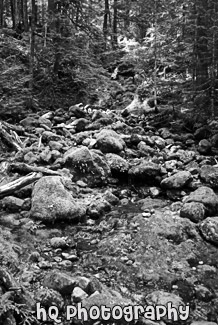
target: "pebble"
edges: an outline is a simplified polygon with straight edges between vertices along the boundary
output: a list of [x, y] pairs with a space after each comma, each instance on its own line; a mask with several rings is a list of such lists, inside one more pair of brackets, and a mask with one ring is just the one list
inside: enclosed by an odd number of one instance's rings
[[75, 287], [73, 290], [72, 294], [71, 295], [71, 301], [76, 303], [80, 302], [84, 299], [88, 297], [88, 294], [83, 290], [79, 287]]
[[149, 212], [143, 212], [142, 215], [144, 218], [148, 218], [151, 217], [151, 213]]
[[74, 261], [78, 261], [79, 258], [74, 254], [63, 253], [61, 254], [62, 256], [65, 260]]
[[74, 265], [73, 264], [70, 260], [64, 260], [60, 262], [59, 265], [60, 266], [62, 266], [66, 268], [70, 268]]

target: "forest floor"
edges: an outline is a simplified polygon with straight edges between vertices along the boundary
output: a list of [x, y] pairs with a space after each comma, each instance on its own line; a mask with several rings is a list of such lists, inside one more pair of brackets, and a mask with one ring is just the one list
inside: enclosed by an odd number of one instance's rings
[[[151, 124], [169, 118], [170, 111], [148, 116], [137, 116], [137, 112], [124, 118], [120, 111], [86, 111], [82, 107], [72, 106], [68, 111], [58, 110], [40, 116], [35, 113], [25, 118], [16, 126], [2, 122], [0, 129], [11, 135], [12, 149], [5, 137], [5, 133], [1, 133], [1, 177], [0, 192], [1, 196], [0, 279], [2, 296], [1, 301], [1, 324], [36, 324], [34, 311], [37, 301], [48, 310], [53, 304], [58, 307], [63, 324], [75, 323], [75, 319], [66, 321], [65, 305], [76, 305], [80, 301], [85, 307], [105, 305], [111, 307], [118, 305], [166, 305], [171, 301], [176, 308], [189, 305], [190, 313], [187, 319], [170, 320], [165, 316], [160, 320], [156, 317], [140, 318], [139, 323], [148, 324], [170, 323], [183, 324], [217, 324], [218, 314], [218, 216], [218, 197], [216, 193], [218, 174], [216, 155], [216, 124], [210, 129], [200, 124], [194, 133], [176, 132], [174, 124], [157, 127]], [[13, 182], [30, 177], [34, 172], [36, 177], [28, 184], [13, 187]], [[53, 324], [56, 317], [50, 316], [54, 319], [40, 320], [39, 324]]]

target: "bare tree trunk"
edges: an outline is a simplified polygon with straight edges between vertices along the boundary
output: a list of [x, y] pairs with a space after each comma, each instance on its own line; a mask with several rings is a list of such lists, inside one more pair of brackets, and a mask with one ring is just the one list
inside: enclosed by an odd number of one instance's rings
[[104, 15], [103, 26], [103, 30], [105, 45], [104, 43], [105, 49], [106, 51], [107, 45], [108, 29], [108, 25], [109, 9], [109, 0], [105, 0], [105, 6]]
[[157, 0], [155, 0], [155, 7], [154, 11], [155, 19], [154, 17], [155, 23], [154, 29], [155, 27], [154, 34], [154, 57], [155, 61], [154, 74], [154, 102], [155, 112], [158, 113], [157, 102]]
[[45, 0], [42, 0], [42, 25], [46, 24], [45, 23]]
[[10, 0], [11, 10], [12, 25], [13, 29], [15, 29], [16, 25], [15, 15], [14, 0]]
[[31, 31], [30, 48], [30, 73], [31, 77], [30, 82], [30, 88], [31, 94], [33, 97], [33, 91], [34, 73], [34, 64], [35, 46], [35, 0], [31, 0]]
[[24, 30], [26, 33], [29, 29], [28, 19], [27, 0], [22, 0], [23, 8], [23, 20], [24, 26]]
[[114, 0], [114, 9], [113, 24], [113, 28], [112, 43], [114, 50], [117, 46], [117, 20], [118, 16], [117, 18], [118, 14], [117, 5], [118, 4], [117, 0]]
[[130, 0], [126, 0], [125, 3], [125, 8], [124, 23], [124, 30], [127, 31], [129, 29], [130, 25], [130, 14], [131, 2]]
[[4, 27], [4, 0], [0, 0], [0, 28]]

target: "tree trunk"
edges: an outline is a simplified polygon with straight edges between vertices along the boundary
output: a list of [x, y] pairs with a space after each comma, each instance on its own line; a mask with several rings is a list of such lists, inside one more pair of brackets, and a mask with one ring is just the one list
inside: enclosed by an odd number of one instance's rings
[[104, 15], [103, 26], [103, 30], [105, 45], [104, 43], [105, 49], [106, 51], [107, 45], [108, 29], [108, 25], [109, 9], [109, 0], [105, 0], [105, 6]]
[[208, 66], [209, 68], [208, 55], [208, 21], [207, 15], [208, 9], [208, 0], [200, 0], [201, 4], [198, 6], [197, 19], [197, 35], [196, 52], [197, 58], [196, 77], [196, 81], [197, 89], [200, 90], [206, 89], [208, 85], [207, 86], [208, 78]]
[[29, 29], [28, 18], [27, 1], [28, 0], [22, 0], [23, 14], [24, 32], [25, 31], [26, 33]]
[[4, 27], [4, 0], [0, 0], [0, 28]]
[[126, 0], [125, 3], [125, 7], [124, 22], [124, 30], [127, 31], [129, 29], [130, 25], [130, 12], [131, 4], [130, 0]]
[[118, 16], [117, 18], [118, 14], [117, 5], [117, 0], [114, 0], [114, 9], [113, 24], [113, 33], [112, 37], [113, 39], [112, 43], [114, 50], [117, 46], [117, 20]]
[[33, 97], [33, 89], [34, 71], [34, 64], [35, 46], [35, 0], [31, 0], [31, 31], [30, 48], [30, 73], [31, 77], [30, 82], [30, 90]]
[[12, 25], [12, 28], [15, 29], [16, 25], [15, 15], [14, 0], [10, 0], [11, 10]]

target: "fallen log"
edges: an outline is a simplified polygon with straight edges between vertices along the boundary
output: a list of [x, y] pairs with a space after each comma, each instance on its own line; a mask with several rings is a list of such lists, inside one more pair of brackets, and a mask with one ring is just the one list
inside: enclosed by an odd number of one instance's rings
[[24, 187], [34, 182], [42, 177], [42, 174], [40, 173], [31, 173], [26, 176], [22, 177], [7, 184], [0, 186], [0, 198], [7, 196]]
[[54, 171], [48, 168], [44, 167], [32, 166], [25, 163], [11, 163], [10, 166], [10, 170], [14, 172], [14, 171], [20, 173], [41, 172], [40, 173], [48, 175], [59, 176], [63, 176], [60, 172]]
[[6, 129], [3, 124], [3, 123], [0, 122], [0, 137], [5, 141], [7, 145], [11, 147], [17, 151], [23, 150], [22, 149], [21, 141], [20, 143], [18, 143], [17, 138], [19, 138], [17, 134], [16, 135], [16, 139], [14, 135], [9, 134], [6, 130]]

